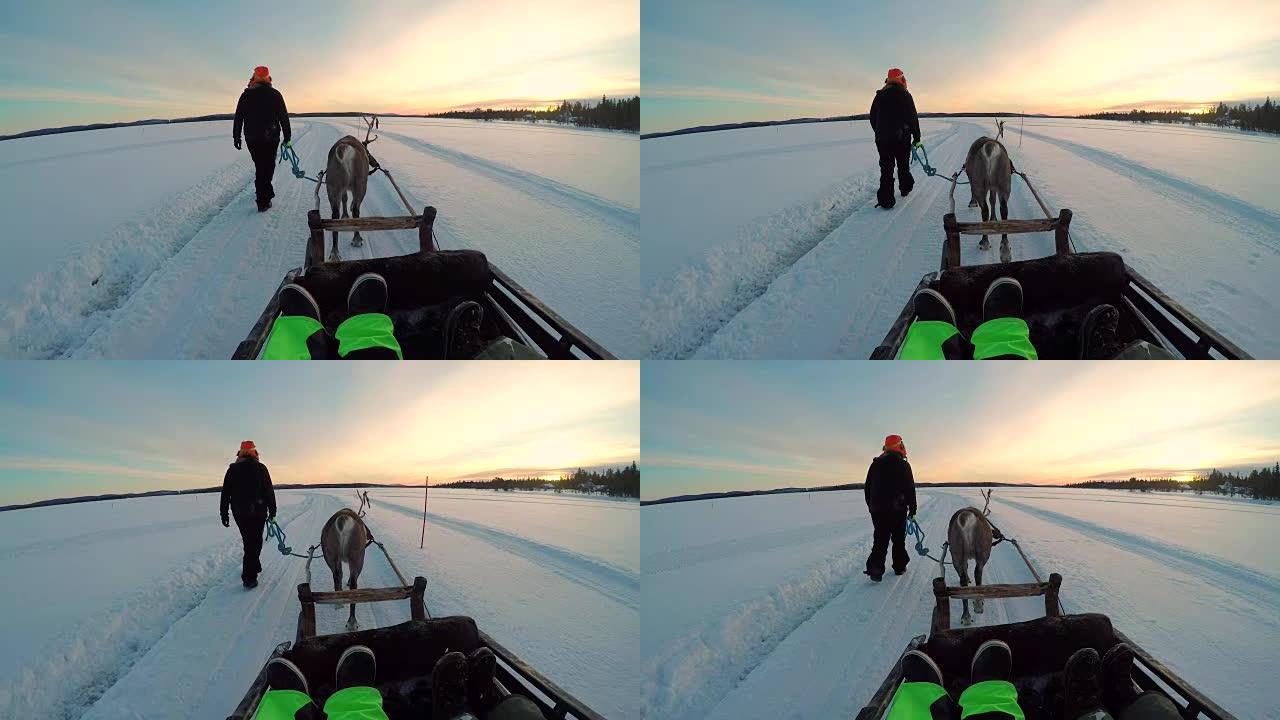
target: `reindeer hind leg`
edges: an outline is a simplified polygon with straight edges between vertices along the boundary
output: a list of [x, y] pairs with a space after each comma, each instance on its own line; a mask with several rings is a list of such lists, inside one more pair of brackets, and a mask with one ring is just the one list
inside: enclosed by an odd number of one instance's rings
[[[360, 206], [363, 198], [357, 199], [353, 197], [353, 200], [351, 206], [351, 216], [356, 219], [360, 218]], [[352, 240], [352, 245], [358, 247], [363, 245], [363, 239], [359, 231], [356, 231]]]
[[[338, 249], [338, 232], [333, 230], [332, 235], [331, 251], [329, 257], [329, 262], [339, 262], [341, 259]], [[331, 218], [337, 220], [340, 216], [339, 206], [331, 197], [330, 201], [331, 207]]]
[[[980, 562], [975, 564], [974, 574], [975, 586], [982, 586], [982, 579], [984, 564]], [[984, 612], [984, 598], [977, 598], [974, 602], [974, 611], [980, 615]]]
[[[984, 196], [979, 202], [981, 213], [982, 221], [986, 222], [991, 219], [991, 207], [987, 199]], [[979, 249], [986, 250], [990, 247], [988, 236], [984, 233], [978, 245]]]
[[[348, 587], [353, 590], [357, 589], [358, 577], [362, 570], [363, 560], [363, 553], [348, 560], [350, 575]], [[358, 623], [355, 615], [356, 607], [356, 603], [351, 603], [350, 608], [349, 619], [347, 625], [347, 630], [354, 630], [358, 628]]]
[[[969, 585], [968, 566], [968, 559], [962, 561], [957, 563], [956, 568], [960, 581], [960, 587], [966, 587]], [[967, 599], [962, 599], [963, 614], [961, 620], [961, 625], [969, 625], [974, 622], [969, 609], [969, 603]]]

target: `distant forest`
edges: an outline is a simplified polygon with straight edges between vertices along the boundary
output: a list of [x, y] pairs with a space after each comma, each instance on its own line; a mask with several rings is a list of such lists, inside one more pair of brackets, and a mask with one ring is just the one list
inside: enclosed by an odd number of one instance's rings
[[618, 497], [639, 497], [640, 473], [635, 461], [628, 466], [608, 469], [602, 472], [577, 469], [574, 473], [561, 476], [557, 481], [548, 481], [537, 477], [511, 479], [498, 477], [482, 481], [459, 481], [436, 486], [450, 488], [489, 489], [497, 491], [532, 490], [553, 489], [558, 492], [566, 490], [602, 494]]
[[432, 114], [427, 117], [490, 120], [525, 120], [555, 122], [587, 127], [625, 130], [639, 133], [640, 127], [639, 96], [626, 99], [611, 99], [603, 95], [601, 100], [593, 105], [565, 100], [558, 106], [551, 106], [541, 110], [517, 109], [485, 109], [477, 108], [467, 111], [454, 111]]
[[1124, 120], [1140, 122], [1150, 122], [1208, 124], [1239, 127], [1244, 130], [1280, 133], [1280, 105], [1275, 103], [1268, 97], [1264, 103], [1251, 107], [1244, 103], [1233, 106], [1221, 103], [1214, 109], [1200, 113], [1191, 113], [1171, 111], [1148, 111], [1132, 110], [1127, 113], [1099, 113], [1079, 116], [1086, 119]]
[[1156, 491], [1193, 492], [1200, 495], [1206, 492], [1263, 499], [1280, 499], [1280, 462], [1273, 466], [1254, 470], [1247, 474], [1225, 473], [1215, 469], [1188, 482], [1180, 482], [1170, 478], [1141, 479], [1132, 477], [1127, 480], [1111, 481], [1093, 481], [1068, 485], [1066, 487], [1121, 489], [1143, 492]]

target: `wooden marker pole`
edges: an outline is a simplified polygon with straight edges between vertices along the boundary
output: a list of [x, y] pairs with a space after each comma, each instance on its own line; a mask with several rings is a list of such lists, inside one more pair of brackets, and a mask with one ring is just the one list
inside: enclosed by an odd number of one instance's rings
[[425, 540], [425, 528], [427, 512], [428, 489], [429, 485], [429, 476], [424, 476], [424, 508], [422, 530], [420, 541], [420, 549], [423, 549]]

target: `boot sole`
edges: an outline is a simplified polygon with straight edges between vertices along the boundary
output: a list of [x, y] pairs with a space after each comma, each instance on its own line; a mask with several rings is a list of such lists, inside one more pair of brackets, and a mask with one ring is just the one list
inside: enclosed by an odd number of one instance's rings
[[[387, 289], [387, 285], [385, 279], [379, 273], [369, 272], [361, 275], [354, 281], [348, 294], [347, 300], [348, 308], [350, 308], [351, 298], [357, 289], [364, 281], [371, 280], [379, 282], [382, 285], [385, 296]], [[385, 304], [383, 309], [385, 311]]]
[[1022, 303], [1023, 289], [1019, 281], [1014, 278], [1008, 277], [1001, 277], [992, 282], [984, 294], [982, 303], [983, 311], [983, 321], [988, 320], [985, 310], [987, 302], [994, 290], [1001, 285], [1006, 284], [1012, 284], [1018, 288], [1020, 299], [1018, 311], [1016, 315], [1021, 315], [1023, 302]]
[[309, 686], [304, 675], [298, 666], [289, 660], [282, 657], [278, 657], [270, 660], [268, 664], [273, 663], [281, 664], [290, 669], [302, 682], [303, 689], [302, 692], [310, 696]]
[[310, 306], [314, 311], [313, 318], [319, 321], [321, 313], [318, 303], [312, 295], [303, 287], [295, 283], [287, 283], [281, 290], [281, 294], [286, 289], [291, 288], [300, 293], [308, 302]]
[[987, 647], [1003, 647], [1008, 654], [1010, 661], [1012, 667], [1012, 652], [1008, 644], [1000, 640], [993, 639], [982, 643], [974, 654], [971, 664], [970, 675], [972, 681], [974, 671], [974, 667], [978, 658]]
[[345, 660], [353, 654], [363, 652], [368, 654], [373, 663], [374, 669], [373, 675], [376, 680], [376, 658], [371, 649], [366, 646], [360, 645], [353, 645], [345, 650], [340, 657], [335, 669], [335, 688], [338, 684], [338, 672], [341, 668]]

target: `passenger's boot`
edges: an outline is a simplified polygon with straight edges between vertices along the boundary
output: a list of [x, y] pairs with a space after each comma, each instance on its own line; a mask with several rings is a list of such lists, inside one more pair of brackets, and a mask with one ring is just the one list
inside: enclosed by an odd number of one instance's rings
[[483, 307], [475, 301], [464, 301], [451, 309], [445, 321], [444, 334], [444, 359], [469, 359], [474, 357], [483, 349], [482, 332], [484, 313]]
[[1004, 317], [1021, 317], [1023, 310], [1023, 290], [1021, 285], [1016, 279], [1009, 277], [1000, 277], [993, 281], [989, 286], [983, 298], [983, 321]]
[[971, 685], [990, 680], [1008, 680], [1012, 669], [1012, 652], [1007, 643], [999, 640], [988, 640], [979, 646], [971, 661]]
[[1118, 710], [1130, 704], [1140, 694], [1135, 687], [1132, 675], [1132, 668], [1134, 657], [1133, 651], [1126, 643], [1119, 643], [1108, 649], [1101, 659], [1100, 682], [1103, 700], [1106, 706]]
[[436, 662], [431, 675], [432, 697], [432, 720], [450, 720], [466, 716], [467, 690], [467, 657], [460, 652], [448, 652]]
[[1091, 309], [1082, 320], [1079, 332], [1079, 345], [1078, 359], [1109, 359], [1115, 356], [1121, 349], [1117, 334], [1119, 318], [1119, 310], [1110, 304], [1101, 304]]
[[480, 712], [494, 705], [498, 699], [495, 689], [494, 680], [496, 669], [496, 657], [492, 650], [486, 647], [480, 647], [467, 656], [467, 680], [468, 700], [473, 711]]
[[388, 300], [388, 287], [385, 279], [377, 273], [369, 272], [361, 275], [353, 283], [348, 295], [348, 311], [351, 316], [374, 313], [379, 314], [384, 314]]
[[1061, 717], [1065, 720], [1108, 720], [1112, 717], [1106, 712], [1102, 704], [1098, 673], [1101, 662], [1098, 652], [1091, 648], [1082, 648], [1074, 653], [1068, 660], [1063, 675], [1063, 711]]
[[372, 650], [364, 645], [353, 645], [345, 650], [341, 656], [336, 666], [334, 692], [350, 687], [373, 687], [376, 682], [376, 659]]
[[903, 682], [927, 682], [943, 686], [943, 679], [942, 672], [933, 660], [924, 652], [917, 650], [909, 650], [904, 656], [902, 662]]

